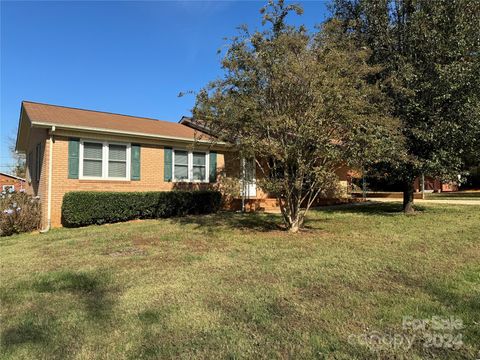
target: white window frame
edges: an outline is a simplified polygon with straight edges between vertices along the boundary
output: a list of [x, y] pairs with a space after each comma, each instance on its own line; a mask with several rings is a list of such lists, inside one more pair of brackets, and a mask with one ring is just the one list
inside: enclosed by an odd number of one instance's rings
[[[103, 141], [92, 139], [81, 139], [80, 142], [79, 167], [79, 179], [84, 180], [97, 180], [120, 181], [131, 181], [131, 143], [118, 142], [110, 141]], [[91, 143], [102, 144], [102, 175], [98, 177], [94, 176], [83, 176], [84, 150], [84, 142]], [[114, 145], [119, 145], [126, 146], [126, 177], [108, 177], [109, 155], [109, 144]]]
[[[194, 149], [196, 150], [191, 150], [184, 148], [173, 148], [172, 151], [172, 182], [183, 183], [209, 183], [209, 151], [200, 150]], [[175, 177], [175, 151], [180, 151], [188, 153], [188, 179], [177, 180]], [[193, 153], [204, 153], [206, 158], [205, 161], [205, 180], [193, 180]]]
[[15, 190], [15, 185], [13, 184], [6, 184], [8, 185], [3, 185], [2, 187], [2, 191], [4, 192], [8, 191], [5, 189], [12, 188], [13, 188], [13, 191], [10, 192], [14, 192]]

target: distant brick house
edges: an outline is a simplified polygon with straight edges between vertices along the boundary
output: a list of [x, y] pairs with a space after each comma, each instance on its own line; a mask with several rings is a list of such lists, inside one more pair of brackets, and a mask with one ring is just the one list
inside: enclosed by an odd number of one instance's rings
[[[436, 178], [425, 176], [424, 181], [424, 188], [426, 192], [447, 192], [458, 191], [458, 184], [451, 182], [443, 182]], [[414, 188], [416, 192], [422, 192], [421, 178], [417, 177], [414, 182]]]
[[[61, 226], [61, 206], [64, 194], [70, 191], [167, 191], [179, 189], [220, 188], [226, 178], [238, 179], [242, 160], [246, 170], [243, 179], [245, 186], [234, 194], [237, 198], [243, 195], [256, 204], [274, 202], [256, 186], [256, 167], [253, 162], [246, 162], [233, 153], [227, 144], [213, 141], [211, 136], [203, 132], [184, 118], [180, 123], [88, 110], [23, 101], [21, 109], [16, 147], [17, 151], [25, 153], [27, 162], [27, 191], [40, 197], [42, 206], [42, 226]], [[339, 174], [342, 182], [346, 183], [346, 174]]]
[[17, 176], [1, 172], [0, 173], [0, 190], [3, 191], [9, 192], [13, 191], [17, 191], [25, 189], [26, 181], [24, 178], [18, 177]]

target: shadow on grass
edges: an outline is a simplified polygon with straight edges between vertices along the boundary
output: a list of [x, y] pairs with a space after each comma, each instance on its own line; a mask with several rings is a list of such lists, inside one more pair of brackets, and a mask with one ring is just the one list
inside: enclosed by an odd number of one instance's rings
[[21, 358], [64, 359], [73, 358], [76, 352], [81, 345], [80, 339], [80, 331], [76, 331], [73, 335], [70, 329], [63, 328], [65, 323], [55, 311], [45, 309], [41, 306], [35, 305], [34, 308], [29, 310], [22, 314], [14, 314], [13, 325], [11, 320], [7, 322], [11, 325], [3, 329], [1, 333], [0, 350], [0, 358], [5, 358], [14, 359]]
[[37, 317], [30, 313], [28, 313], [15, 325], [4, 329], [1, 334], [1, 340], [2, 348], [27, 343], [47, 343], [50, 337], [53, 326], [54, 320], [46, 321]]
[[262, 232], [266, 232], [280, 229], [281, 219], [280, 215], [276, 214], [248, 213], [220, 212], [216, 214], [200, 216], [188, 216], [169, 219], [174, 223], [181, 225], [190, 225], [194, 224], [196, 228], [203, 229], [210, 232], [215, 232], [224, 227], [236, 229], [257, 231]]
[[[258, 232], [268, 232], [278, 230], [284, 230], [281, 214], [252, 213], [220, 212], [216, 214], [204, 215], [193, 215], [174, 218], [170, 218], [170, 222], [181, 225], [194, 225], [196, 229], [200, 229], [213, 234], [223, 228], [255, 231]], [[309, 213], [311, 215], [343, 213], [371, 215], [376, 216], [397, 216], [403, 214], [401, 203], [369, 203], [363, 203], [344, 205], [337, 205], [312, 208]], [[316, 228], [313, 224], [321, 220], [313, 218], [307, 214], [305, 225], [305, 229]], [[415, 208], [418, 213], [425, 211], [425, 207], [416, 205]], [[330, 219], [321, 219], [322, 223]]]
[[56, 292], [68, 292], [79, 296], [85, 305], [85, 309], [88, 315], [93, 318], [102, 318], [110, 316], [113, 303], [112, 290], [109, 286], [110, 280], [108, 274], [104, 272], [90, 273], [84, 272], [60, 271], [43, 274], [35, 280], [32, 287], [38, 292], [47, 292], [51, 293]]
[[[210, 233], [214, 233], [222, 228], [226, 228], [264, 232], [284, 229], [280, 214], [250, 213], [220, 212], [215, 214], [201, 216], [195, 215], [175, 218], [171, 218], [170, 221], [176, 224], [183, 225], [195, 225], [195, 228], [204, 230]], [[358, 203], [360, 204], [338, 205], [312, 208], [308, 214], [317, 214], [326, 213], [331, 214], [340, 213], [361, 214], [379, 216], [396, 216], [403, 213], [401, 204], [397, 203]], [[318, 220], [310, 218], [307, 213], [307, 218], [305, 224], [305, 228], [310, 228], [310, 224], [314, 223]], [[416, 210], [420, 213], [426, 209], [421, 206], [415, 206]], [[322, 222], [327, 220], [322, 218]]]
[[[361, 203], [344, 205], [337, 205], [322, 207], [317, 207], [312, 209], [312, 212], [322, 213], [345, 213], [360, 214], [380, 216], [392, 216], [400, 214], [403, 214], [402, 205], [403, 204], [395, 202], [391, 203], [382, 203], [369, 202], [365, 203]], [[415, 205], [415, 210], [418, 212], [422, 212], [426, 210], [423, 206]]]
[[[84, 304], [83, 310], [86, 314], [87, 318], [97, 322], [111, 318], [115, 290], [111, 285], [110, 278], [106, 272], [84, 272], [60, 271], [44, 273], [38, 276], [34, 277], [32, 281], [23, 282], [11, 290], [12, 294], [2, 297], [9, 302], [18, 301], [20, 292], [33, 292], [33, 310], [29, 310], [22, 314], [9, 314], [10, 319], [3, 318], [10, 324], [2, 330], [1, 335], [2, 350], [8, 353], [25, 344], [39, 344], [53, 354], [58, 352], [73, 351], [74, 344], [58, 344], [67, 341], [60, 328], [61, 323], [57, 315], [61, 313], [64, 307], [70, 308], [69, 297], [60, 295], [63, 293], [72, 294]], [[41, 293], [56, 293], [60, 296], [53, 297], [58, 303], [46, 305], [45, 300]], [[54, 312], [50, 309], [52, 305], [59, 308]]]

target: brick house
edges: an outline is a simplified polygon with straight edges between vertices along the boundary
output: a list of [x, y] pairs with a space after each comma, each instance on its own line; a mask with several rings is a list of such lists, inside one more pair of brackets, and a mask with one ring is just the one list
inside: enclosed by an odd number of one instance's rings
[[[428, 176], [424, 176], [424, 188], [425, 192], [438, 192], [436, 193], [445, 192], [454, 192], [459, 190], [458, 184], [451, 182], [444, 182], [437, 178], [432, 177]], [[414, 181], [414, 188], [417, 193], [422, 191], [421, 181], [421, 177], [417, 177]]]
[[4, 191], [8, 192], [13, 191], [17, 191], [25, 189], [26, 181], [24, 178], [18, 177], [17, 176], [1, 172], [0, 173], [0, 191]]
[[[27, 162], [27, 192], [40, 197], [42, 208], [42, 226], [61, 227], [61, 207], [64, 194], [70, 191], [169, 191], [177, 189], [221, 188], [223, 182], [229, 178], [238, 181], [242, 160], [230, 150], [227, 144], [213, 141], [212, 137], [184, 120], [178, 123], [125, 115], [24, 101], [21, 107], [16, 147], [17, 151], [25, 153]], [[270, 198], [256, 186], [256, 170], [254, 162], [243, 162], [245, 172], [243, 189], [235, 189], [235, 197], [239, 199], [242, 193], [257, 209], [259, 205], [275, 206], [275, 200]]]

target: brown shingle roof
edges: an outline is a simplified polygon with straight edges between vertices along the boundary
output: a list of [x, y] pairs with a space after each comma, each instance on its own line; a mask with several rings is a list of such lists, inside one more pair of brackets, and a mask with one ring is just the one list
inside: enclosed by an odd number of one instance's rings
[[24, 101], [22, 104], [31, 122], [35, 125], [45, 124], [71, 128], [85, 129], [114, 132], [137, 135], [145, 135], [170, 138], [209, 140], [208, 135], [184, 125], [177, 123], [146, 118], [89, 110], [60, 106]]

